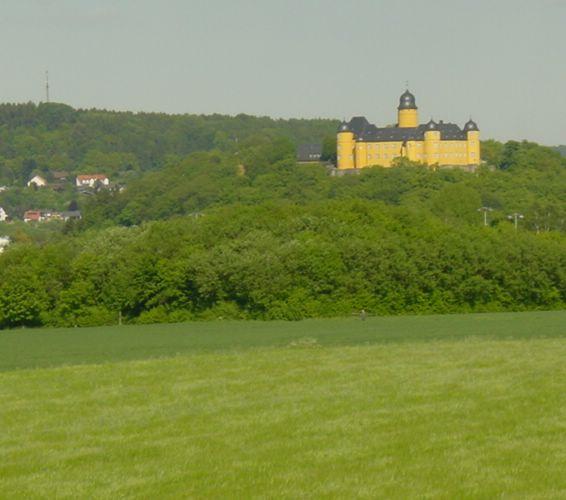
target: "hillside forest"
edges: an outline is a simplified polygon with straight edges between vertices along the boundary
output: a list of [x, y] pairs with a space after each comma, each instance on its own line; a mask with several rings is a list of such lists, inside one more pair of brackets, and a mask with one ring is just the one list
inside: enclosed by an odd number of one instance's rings
[[[487, 140], [482, 143], [483, 166], [475, 173], [444, 169], [438, 170], [402, 160], [393, 168], [370, 167], [357, 175], [333, 177], [324, 163], [299, 164], [296, 160], [296, 146], [306, 142], [322, 143], [324, 160], [332, 160], [337, 120], [274, 120], [266, 117], [141, 114], [75, 109], [59, 104], [0, 105], [0, 204], [13, 220], [0, 223], [0, 236], [9, 236], [11, 243], [0, 256], [0, 328], [27, 326], [77, 326], [225, 318], [295, 320], [310, 317], [345, 316], [365, 310], [370, 314], [416, 314], [565, 308], [566, 298], [566, 160], [558, 150], [528, 142]], [[53, 183], [55, 171], [69, 174], [104, 173], [112, 179], [112, 188], [78, 192], [72, 184]], [[72, 206], [81, 210], [81, 220], [25, 223], [20, 220], [26, 209], [63, 209]], [[58, 189], [26, 187], [27, 180], [35, 173], [44, 176]]]

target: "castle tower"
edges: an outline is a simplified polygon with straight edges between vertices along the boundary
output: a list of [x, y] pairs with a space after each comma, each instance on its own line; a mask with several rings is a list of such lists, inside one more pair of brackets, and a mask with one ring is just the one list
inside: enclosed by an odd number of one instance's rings
[[337, 137], [337, 169], [351, 169], [356, 167], [354, 158], [355, 150], [355, 136], [346, 122], [342, 122], [338, 130]]
[[480, 165], [480, 149], [479, 130], [477, 125], [474, 121], [470, 119], [464, 126], [464, 131], [466, 132], [467, 140], [467, 165]]
[[424, 133], [424, 147], [425, 161], [428, 165], [432, 165], [439, 163], [440, 155], [440, 143], [441, 137], [440, 132], [436, 123], [431, 119], [426, 125], [426, 129]]
[[403, 128], [411, 128], [418, 127], [418, 116], [416, 103], [414, 95], [407, 90], [400, 96], [400, 100], [398, 108], [398, 127]]

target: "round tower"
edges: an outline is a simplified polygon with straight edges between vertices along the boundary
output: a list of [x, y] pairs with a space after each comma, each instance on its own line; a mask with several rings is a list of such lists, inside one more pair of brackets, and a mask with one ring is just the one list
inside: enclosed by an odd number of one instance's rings
[[433, 165], [439, 162], [440, 156], [440, 141], [441, 139], [440, 132], [436, 123], [431, 119], [426, 125], [424, 136], [424, 148], [425, 160], [428, 165]]
[[400, 97], [398, 109], [398, 127], [403, 128], [413, 128], [418, 127], [418, 115], [415, 97], [409, 90], [406, 90]]
[[466, 132], [467, 140], [467, 161], [468, 165], [480, 165], [480, 148], [479, 129], [476, 123], [471, 119], [464, 125], [464, 131]]
[[337, 169], [351, 169], [356, 167], [354, 158], [355, 150], [355, 135], [346, 122], [342, 122], [337, 133]]

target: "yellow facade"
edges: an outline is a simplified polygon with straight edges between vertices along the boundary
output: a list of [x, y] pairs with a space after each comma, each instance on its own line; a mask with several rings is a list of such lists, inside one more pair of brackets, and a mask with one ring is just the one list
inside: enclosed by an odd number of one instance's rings
[[399, 109], [398, 112], [398, 127], [405, 128], [412, 128], [418, 126], [418, 114], [417, 109]]
[[396, 127], [378, 129], [362, 117], [353, 118], [349, 123], [343, 123], [338, 131], [337, 142], [337, 169], [348, 170], [375, 166], [392, 167], [396, 158], [404, 158], [433, 167], [440, 166], [448, 166], [474, 168], [480, 164], [480, 140], [477, 125], [470, 119], [461, 130], [456, 124], [435, 123], [432, 119], [427, 124], [419, 125], [417, 108], [412, 95], [407, 91], [401, 97], [398, 112], [398, 122]]
[[337, 161], [341, 166], [338, 168], [347, 169], [357, 168], [354, 157], [355, 151], [355, 138], [354, 133], [346, 131], [338, 132], [337, 145]]
[[467, 148], [468, 155], [468, 164], [479, 164], [480, 160], [480, 144], [479, 131], [468, 131], [468, 150]]

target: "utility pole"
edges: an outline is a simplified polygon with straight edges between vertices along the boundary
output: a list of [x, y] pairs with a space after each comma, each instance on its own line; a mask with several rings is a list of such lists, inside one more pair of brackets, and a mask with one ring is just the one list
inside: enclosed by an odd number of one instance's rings
[[46, 98], [46, 102], [48, 103], [50, 102], [49, 85], [49, 75], [47, 70], [46, 69], [45, 76], [45, 84]]
[[520, 219], [524, 219], [524, 215], [517, 212], [514, 212], [514, 213], [507, 216], [508, 219], [514, 221], [514, 225], [515, 231], [517, 231], [518, 225], [518, 220]]
[[483, 212], [484, 223], [484, 227], [488, 225], [487, 220], [487, 214], [488, 212], [494, 210], [490, 207], [484, 206], [477, 209], [479, 212]]

